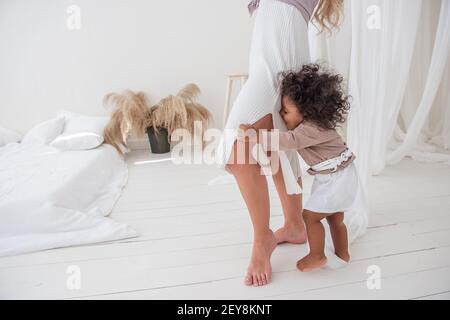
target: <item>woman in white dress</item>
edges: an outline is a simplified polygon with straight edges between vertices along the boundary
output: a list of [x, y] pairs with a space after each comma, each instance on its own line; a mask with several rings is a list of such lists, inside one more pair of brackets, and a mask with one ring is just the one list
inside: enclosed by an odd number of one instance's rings
[[[254, 241], [251, 259], [245, 278], [245, 284], [258, 286], [270, 283], [272, 274], [270, 257], [277, 244], [284, 242], [301, 244], [306, 242], [306, 230], [302, 219], [301, 170], [297, 151], [291, 151], [279, 154], [278, 170], [271, 170], [272, 177], [282, 204], [285, 221], [284, 226], [274, 233], [269, 226], [270, 209], [268, 187], [265, 175], [261, 173], [261, 160], [257, 155], [253, 156], [248, 143], [236, 140], [240, 124], [249, 123], [260, 129], [278, 129], [283, 132], [287, 129], [279, 113], [281, 106], [278, 76], [280, 72], [301, 69], [302, 65], [310, 62], [308, 39], [308, 23], [312, 17], [320, 28], [330, 29], [337, 26], [340, 18], [343, 0], [253, 0], [249, 5], [250, 12], [256, 11], [255, 22], [250, 53], [249, 78], [236, 100], [228, 118], [217, 151], [219, 165], [234, 176], [248, 208], [254, 229]], [[245, 155], [240, 151], [245, 150]], [[245, 157], [243, 162], [241, 156]]]

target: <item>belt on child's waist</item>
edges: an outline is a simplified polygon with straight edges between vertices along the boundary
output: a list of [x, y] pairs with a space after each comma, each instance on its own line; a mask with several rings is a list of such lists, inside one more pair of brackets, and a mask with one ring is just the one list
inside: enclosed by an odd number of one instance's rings
[[317, 172], [332, 169], [331, 173], [337, 171], [338, 166], [345, 162], [351, 157], [352, 157], [352, 153], [350, 149], [347, 148], [344, 152], [341, 153], [341, 155], [334, 158], [329, 159], [319, 163], [311, 167], [312, 170]]

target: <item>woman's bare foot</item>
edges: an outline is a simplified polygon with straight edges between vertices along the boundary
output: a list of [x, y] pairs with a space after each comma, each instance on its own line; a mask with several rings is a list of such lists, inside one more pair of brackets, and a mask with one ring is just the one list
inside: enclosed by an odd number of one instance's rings
[[279, 229], [275, 232], [275, 237], [277, 241], [277, 244], [286, 243], [299, 244], [303, 244], [307, 242], [307, 234], [304, 225], [299, 225], [295, 226], [291, 225], [285, 225], [285, 226]]
[[271, 282], [272, 274], [272, 270], [270, 260], [272, 254], [277, 245], [275, 237], [271, 230], [267, 235], [261, 239], [255, 240], [252, 251], [252, 255], [249, 267], [248, 268], [244, 283], [248, 286], [252, 285], [257, 286], [267, 285]]
[[297, 262], [297, 267], [300, 271], [304, 272], [308, 272], [313, 270], [317, 268], [320, 268], [326, 265], [327, 261], [327, 259], [325, 255], [312, 255], [311, 253], [306, 256]]

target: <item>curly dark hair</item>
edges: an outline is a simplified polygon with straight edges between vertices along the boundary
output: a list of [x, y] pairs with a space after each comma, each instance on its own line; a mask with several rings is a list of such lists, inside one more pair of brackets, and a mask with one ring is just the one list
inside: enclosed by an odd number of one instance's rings
[[350, 108], [350, 102], [351, 96], [344, 94], [345, 90], [343, 84], [343, 77], [330, 71], [324, 71], [322, 67], [318, 64], [305, 64], [299, 72], [290, 71], [281, 73], [281, 96], [287, 96], [294, 102], [301, 112], [305, 120], [309, 120], [316, 123], [320, 127], [326, 129], [334, 129], [341, 124], [345, 122], [345, 116]]

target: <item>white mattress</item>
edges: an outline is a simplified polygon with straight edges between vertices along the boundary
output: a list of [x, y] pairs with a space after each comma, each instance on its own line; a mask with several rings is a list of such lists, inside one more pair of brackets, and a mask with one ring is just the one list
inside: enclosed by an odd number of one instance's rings
[[128, 173], [126, 165], [113, 148], [107, 144], [96, 149], [83, 151], [59, 151], [49, 146], [31, 145], [12, 143], [0, 149], [0, 256], [11, 255], [47, 249], [122, 239], [137, 236], [136, 232], [128, 226], [105, 217], [110, 213], [127, 181]]

